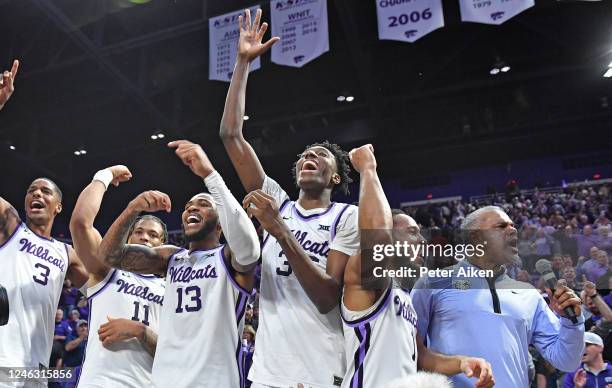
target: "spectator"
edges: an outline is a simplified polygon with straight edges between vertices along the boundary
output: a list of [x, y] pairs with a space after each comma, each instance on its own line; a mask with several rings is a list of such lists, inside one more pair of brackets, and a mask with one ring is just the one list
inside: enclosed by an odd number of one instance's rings
[[591, 248], [596, 247], [596, 245], [599, 241], [599, 236], [593, 234], [592, 225], [585, 225], [583, 229], [583, 233], [575, 236], [577, 242], [578, 256], [587, 256]]
[[72, 331], [76, 332], [76, 327], [78, 322], [80, 319], [80, 314], [78, 310], [79, 309], [74, 308], [70, 313], [69, 319], [68, 321]]
[[557, 279], [561, 278], [563, 274], [562, 270], [563, 268], [563, 260], [561, 254], [556, 253], [552, 255], [551, 261], [553, 272], [554, 272]]
[[65, 347], [64, 364], [65, 367], [77, 367], [75, 373], [77, 380], [71, 382], [64, 385], [64, 388], [71, 388], [75, 386], [80, 372], [80, 367], [82, 363], [87, 343], [88, 333], [88, 325], [86, 321], [80, 320], [77, 324], [77, 331], [69, 334]]
[[559, 241], [561, 253], [569, 255], [572, 259], [574, 263], [578, 256], [578, 251], [577, 242], [573, 232], [573, 228], [569, 225], [566, 225], [563, 229], [556, 232], [552, 235]]
[[54, 341], [58, 341], [63, 344], [72, 330], [67, 320], [63, 319], [64, 313], [62, 309], [58, 309], [56, 312], [55, 320]]
[[588, 319], [585, 320], [585, 331], [599, 331], [603, 337], [607, 336], [612, 327], [610, 323], [612, 322], [612, 310], [610, 307], [597, 292], [595, 285], [588, 281], [584, 281], [584, 290], [580, 293], [583, 304], [591, 315]]
[[563, 388], [587, 388], [608, 387], [612, 380], [612, 365], [605, 363], [602, 355], [604, 348], [604, 344], [601, 337], [594, 333], [587, 332], [585, 335], [585, 349], [582, 361], [581, 367], [574, 372], [566, 375], [564, 381]]
[[562, 278], [566, 280], [566, 285], [576, 292], [580, 292], [582, 289], [582, 285], [576, 281], [576, 272], [574, 268], [570, 266], [568, 266], [563, 268], [563, 274]]
[[[242, 360], [243, 376], [248, 376], [249, 371], [252, 364], [252, 359], [254, 351], [256, 333], [253, 327], [249, 325], [245, 325], [243, 332], [243, 336], [241, 354]], [[247, 380], [246, 386], [247, 388], [251, 386], [251, 382]]]
[[587, 279], [591, 282], [596, 283], [599, 278], [605, 274], [608, 270], [608, 258], [606, 253], [594, 247], [590, 250], [593, 252], [594, 257], [586, 261], [580, 268], [580, 275], [585, 275]]
[[245, 327], [246, 325], [250, 326], [256, 330], [258, 326], [258, 319], [255, 317], [254, 313], [254, 309], [252, 304], [248, 304], [245, 313]]
[[77, 288], [72, 287], [72, 283], [69, 279], [65, 279], [60, 299], [60, 305], [64, 306], [64, 316], [69, 316], [70, 312], [75, 308], [79, 296], [79, 292]]
[[84, 295], [79, 301], [77, 305], [78, 310], [80, 314], [81, 319], [86, 320], [88, 320], [89, 314], [89, 307], [87, 298]]

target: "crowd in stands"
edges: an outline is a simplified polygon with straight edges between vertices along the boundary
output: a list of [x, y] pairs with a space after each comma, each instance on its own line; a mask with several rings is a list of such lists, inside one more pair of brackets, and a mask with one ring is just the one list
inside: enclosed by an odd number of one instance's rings
[[[612, 367], [603, 361], [612, 359], [612, 292], [612, 260], [612, 237], [610, 217], [610, 186], [606, 184], [585, 186], [575, 186], [551, 192], [534, 190], [527, 193], [516, 190], [503, 194], [494, 195], [483, 201], [474, 202], [454, 201], [403, 208], [404, 212], [413, 217], [421, 226], [424, 236], [431, 242], [442, 244], [458, 242], [459, 228], [466, 215], [482, 206], [493, 205], [503, 208], [514, 222], [519, 234], [519, 260], [507, 269], [509, 275], [542, 290], [543, 296], [547, 298], [540, 276], [535, 270], [536, 260], [548, 259], [558, 279], [562, 279], [581, 296], [588, 334], [583, 366], [574, 373], [564, 375], [545, 361], [535, 350], [531, 349], [534, 375], [532, 387], [537, 388], [557, 387], [560, 383], [565, 388], [595, 387], [595, 381], [612, 382]], [[66, 280], [57, 312], [53, 351], [50, 366], [80, 366], [87, 341], [88, 329], [87, 325], [88, 309], [87, 299]], [[258, 295], [256, 291], [247, 305], [243, 338], [242, 364], [246, 374], [251, 364], [258, 324]], [[424, 264], [431, 269], [445, 267], [455, 263], [439, 257], [427, 257]], [[182, 247], [185, 243], [180, 232], [170, 232], [168, 242]]]

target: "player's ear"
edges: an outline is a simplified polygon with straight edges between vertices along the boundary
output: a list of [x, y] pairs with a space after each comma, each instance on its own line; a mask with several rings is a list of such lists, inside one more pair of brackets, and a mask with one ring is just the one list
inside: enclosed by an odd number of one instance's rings
[[336, 185], [340, 184], [341, 182], [341, 178], [339, 174], [335, 173], [332, 176], [332, 182]]
[[56, 210], [55, 215], [60, 214], [63, 208], [63, 206], [61, 202], [58, 202], [57, 207], [56, 205]]

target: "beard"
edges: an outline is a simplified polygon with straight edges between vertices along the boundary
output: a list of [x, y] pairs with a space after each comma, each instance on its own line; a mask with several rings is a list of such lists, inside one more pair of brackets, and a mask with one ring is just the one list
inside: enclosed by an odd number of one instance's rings
[[183, 233], [185, 237], [185, 241], [188, 243], [205, 239], [210, 233], [214, 231], [218, 222], [217, 218], [212, 219], [207, 219], [201, 229], [190, 235], [186, 234], [183, 226]]

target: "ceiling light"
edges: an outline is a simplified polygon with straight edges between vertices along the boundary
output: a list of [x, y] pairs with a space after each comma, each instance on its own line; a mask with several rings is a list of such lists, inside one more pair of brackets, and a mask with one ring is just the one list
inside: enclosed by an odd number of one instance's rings
[[83, 149], [81, 149], [80, 152], [81, 155], [83, 155], [87, 153], [87, 151]]
[[348, 96], [347, 98], [346, 96], [346, 101], [348, 102], [352, 102], [354, 101], [354, 97], [352, 96]]
[[511, 69], [509, 65], [508, 67], [507, 65], [501, 68], [502, 73], [503, 72], [507, 72]]
[[500, 71], [500, 69], [499, 69], [495, 67], [494, 69], [493, 67], [490, 71], [490, 74], [493, 75], [497, 75]]
[[162, 139], [166, 136], [162, 133], [158, 133], [160, 134], [157, 134], [157, 138], [160, 139]]
[[608, 68], [606, 72], [603, 75], [604, 78], [611, 78], [612, 76], [612, 67], [610, 68]]
[[11, 146], [10, 144], [9, 149], [13, 150], [16, 150], [16, 147], [12, 145]]
[[245, 121], [250, 119], [251, 118], [247, 115], [244, 115], [243, 119], [245, 120]]
[[337, 101], [340, 102], [342, 102], [346, 100], [346, 97], [342, 95], [341, 95], [337, 97]]
[[150, 136], [152, 140], [156, 140], [158, 139], [158, 135], [156, 134], [154, 134]]
[[74, 154], [78, 156], [82, 154], [81, 153], [78, 149], [77, 151], [74, 151]]

